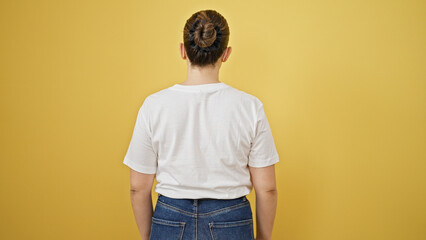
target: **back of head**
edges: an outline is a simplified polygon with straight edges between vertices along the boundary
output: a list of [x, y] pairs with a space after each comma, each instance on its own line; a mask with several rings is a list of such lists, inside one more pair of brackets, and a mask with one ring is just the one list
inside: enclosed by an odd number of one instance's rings
[[226, 19], [215, 10], [203, 10], [195, 13], [188, 19], [185, 25], [183, 37], [185, 49], [192, 66], [197, 66], [202, 67], [210, 65], [214, 66], [214, 65], [222, 55], [228, 44], [230, 31]]

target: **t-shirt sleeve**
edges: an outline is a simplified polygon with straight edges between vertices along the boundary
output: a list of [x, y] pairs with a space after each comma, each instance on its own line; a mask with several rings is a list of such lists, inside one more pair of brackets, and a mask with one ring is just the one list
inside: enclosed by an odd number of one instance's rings
[[249, 154], [248, 165], [251, 167], [264, 167], [272, 165], [279, 162], [279, 157], [274, 141], [269, 123], [262, 104], [261, 103], [257, 110], [257, 119], [255, 127], [255, 136], [252, 142]]
[[151, 134], [149, 124], [148, 109], [148, 98], [145, 98], [143, 103], [138, 112], [137, 118], [134, 127], [132, 137], [125, 156], [123, 163], [132, 169], [140, 173], [153, 174], [157, 173], [157, 155], [153, 148], [151, 138]]

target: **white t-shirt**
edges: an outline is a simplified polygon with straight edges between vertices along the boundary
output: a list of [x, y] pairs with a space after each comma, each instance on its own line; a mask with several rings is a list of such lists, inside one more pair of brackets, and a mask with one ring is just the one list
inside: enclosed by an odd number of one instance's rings
[[248, 167], [263, 167], [272, 165], [279, 162], [279, 158], [268, 121], [261, 101], [256, 97], [221, 82], [196, 85], [185, 85], [177, 84], [147, 96], [139, 110], [130, 143], [123, 163], [139, 173], [156, 174], [156, 181], [155, 192], [173, 198], [184, 198], [197, 199], [202, 198], [231, 199], [249, 194], [253, 188]]

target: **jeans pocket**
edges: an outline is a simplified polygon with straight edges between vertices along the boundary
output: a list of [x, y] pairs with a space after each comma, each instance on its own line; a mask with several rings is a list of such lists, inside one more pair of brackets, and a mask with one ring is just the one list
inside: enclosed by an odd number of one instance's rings
[[217, 240], [254, 240], [253, 219], [247, 219], [243, 220], [222, 222], [214, 221], [209, 223], [209, 227], [212, 239]]
[[161, 240], [165, 239], [176, 240], [180, 240], [182, 239], [185, 227], [185, 222], [174, 221], [162, 219], [154, 217], [152, 217], [151, 233], [149, 239], [150, 240]]

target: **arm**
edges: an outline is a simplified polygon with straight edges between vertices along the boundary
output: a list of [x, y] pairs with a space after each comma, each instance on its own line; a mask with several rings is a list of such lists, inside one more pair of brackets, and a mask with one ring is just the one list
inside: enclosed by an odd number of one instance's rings
[[142, 240], [148, 240], [151, 232], [151, 228], [153, 212], [153, 209], [151, 193], [153, 182], [155, 174], [146, 174], [135, 171], [130, 168], [130, 195], [132, 207], [135, 218], [140, 234]]
[[277, 202], [277, 193], [275, 175], [275, 164], [270, 166], [257, 168], [255, 167], [249, 167], [253, 185], [255, 190], [256, 198], [256, 240], [271, 240], [274, 221], [276, 212]]

